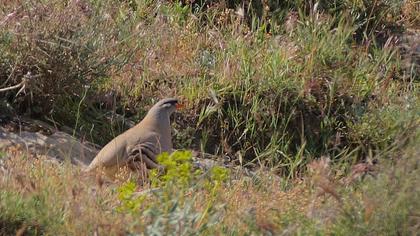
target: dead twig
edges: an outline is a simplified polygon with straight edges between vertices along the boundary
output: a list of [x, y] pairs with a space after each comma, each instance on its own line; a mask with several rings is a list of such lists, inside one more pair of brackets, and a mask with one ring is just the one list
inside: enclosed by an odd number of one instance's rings
[[[26, 94], [26, 93], [25, 89], [31, 87], [29, 86], [31, 79], [32, 79], [40, 77], [42, 75], [33, 75], [29, 72], [23, 77], [21, 82], [15, 85], [9, 87], [3, 88], [0, 89], [0, 92], [5, 92], [11, 90], [20, 88], [18, 92], [16, 93], [15, 98], [22, 92]], [[31, 96], [32, 98], [32, 94], [31, 92]]]

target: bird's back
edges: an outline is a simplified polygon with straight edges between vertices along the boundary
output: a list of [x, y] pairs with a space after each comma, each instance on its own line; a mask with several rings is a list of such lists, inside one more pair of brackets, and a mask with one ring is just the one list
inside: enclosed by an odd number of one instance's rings
[[123, 162], [124, 158], [126, 155], [126, 151], [125, 149], [126, 145], [126, 141], [124, 138], [124, 134], [121, 134], [112, 140], [101, 149], [101, 150], [90, 164], [87, 170], [91, 170], [96, 168], [100, 166], [106, 167], [116, 165], [120, 162]]

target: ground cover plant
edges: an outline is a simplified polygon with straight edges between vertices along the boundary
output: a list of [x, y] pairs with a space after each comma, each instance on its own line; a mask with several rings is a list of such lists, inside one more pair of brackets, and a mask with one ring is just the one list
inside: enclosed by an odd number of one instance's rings
[[0, 6], [0, 118], [24, 116], [45, 121], [82, 139], [103, 145], [143, 117], [152, 104], [159, 98], [173, 96], [179, 97], [186, 106], [174, 116], [174, 145], [181, 150], [199, 150], [225, 161], [236, 168], [219, 168], [197, 174], [190, 164], [191, 155], [187, 152], [176, 153], [173, 157], [162, 156], [162, 162], [170, 166], [166, 175], [154, 177], [143, 187], [127, 176], [112, 184], [81, 174], [78, 167], [46, 161], [44, 157], [14, 149], [3, 150], [0, 156], [0, 234], [28, 233], [33, 234], [163, 234], [224, 234], [233, 235], [256, 234], [382, 234], [402, 235], [415, 234], [419, 229], [418, 151], [420, 116], [418, 32], [419, 22], [419, 3], [415, 1], [222, 1], [76, 0], [72, 1], [10, 0]]

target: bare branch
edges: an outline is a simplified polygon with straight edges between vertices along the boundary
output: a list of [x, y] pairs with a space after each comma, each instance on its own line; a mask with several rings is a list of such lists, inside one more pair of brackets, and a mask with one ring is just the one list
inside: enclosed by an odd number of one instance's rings
[[23, 79], [19, 84], [5, 88], [0, 89], [0, 92], [4, 92], [10, 90], [16, 89], [20, 87], [25, 84], [25, 79]]
[[20, 93], [24, 92], [26, 95], [25, 89], [31, 86], [29, 86], [30, 79], [36, 78], [42, 76], [40, 75], [34, 75], [33, 77], [29, 71], [27, 74], [23, 76], [22, 80], [20, 83], [9, 87], [3, 88], [0, 89], [0, 92], [3, 92], [11, 90], [20, 88], [19, 90], [15, 96], [16, 98]]

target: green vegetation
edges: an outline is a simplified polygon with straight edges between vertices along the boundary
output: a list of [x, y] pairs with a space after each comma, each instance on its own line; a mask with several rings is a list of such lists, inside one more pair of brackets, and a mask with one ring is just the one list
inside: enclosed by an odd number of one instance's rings
[[[377, 235], [412, 235], [419, 231], [418, 219], [420, 190], [418, 168], [419, 149], [411, 148], [404, 152], [398, 161], [384, 161], [376, 171], [362, 179], [353, 174], [343, 178], [337, 178], [337, 169], [324, 159], [309, 164], [308, 175], [301, 181], [289, 181], [261, 171], [251, 178], [244, 175], [242, 171], [235, 171], [229, 174], [226, 168], [216, 167], [205, 173], [177, 171], [187, 167], [190, 154], [186, 152], [176, 152], [170, 156], [177, 161], [167, 165], [168, 171], [162, 175], [151, 177], [150, 184], [138, 185], [134, 179], [111, 184], [95, 183], [92, 177], [82, 175], [77, 167], [49, 162], [40, 157], [28, 157], [18, 152], [5, 163], [10, 172], [2, 176], [1, 183], [0, 220], [1, 234], [8, 235], [20, 230], [32, 235], [63, 235], [88, 234], [94, 232], [113, 235], [138, 233], [153, 234], [195, 235], [200, 234], [208, 235], [221, 234], [233, 235], [256, 234], [277, 234], [286, 232], [292, 234], [323, 234], [345, 235], [349, 234], [366, 235], [367, 233]], [[168, 161], [168, 156], [161, 157]]]
[[[10, 235], [20, 230], [33, 235], [137, 234], [224, 234], [232, 235], [263, 234], [410, 235], [419, 231], [419, 152], [416, 146], [420, 141], [420, 69], [416, 47], [419, 41], [406, 42], [407, 35], [420, 25], [418, 1], [271, 1], [208, 1], [90, 0], [70, 1], [12, 0], [0, 5], [0, 89], [23, 83], [19, 88], [0, 92], [0, 115], [23, 115], [42, 120], [62, 128], [71, 127], [74, 135], [102, 145], [128, 128], [128, 123], [138, 121], [159, 97], [178, 96], [186, 106], [174, 118], [174, 140], [176, 148], [200, 150], [231, 161], [237, 168], [231, 170], [216, 168], [206, 173], [193, 170], [189, 151], [160, 156], [160, 162], [168, 168], [166, 174], [150, 172], [150, 181], [142, 185], [129, 177], [111, 184], [83, 175], [77, 167], [52, 163], [19, 151], [1, 150], [0, 155], [0, 234]], [[266, 166], [249, 177], [245, 168], [255, 169]], [[366, 168], [361, 171], [356, 168], [361, 162]]]

